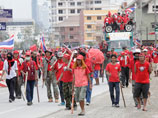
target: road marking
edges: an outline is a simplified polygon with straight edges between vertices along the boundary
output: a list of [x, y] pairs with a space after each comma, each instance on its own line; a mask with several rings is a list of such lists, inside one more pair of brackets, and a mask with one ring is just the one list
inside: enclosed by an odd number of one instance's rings
[[4, 114], [15, 111], [21, 109], [22, 109], [27, 106], [22, 106], [24, 107], [20, 107], [13, 109], [11, 109], [6, 111], [0, 112], [0, 115]]

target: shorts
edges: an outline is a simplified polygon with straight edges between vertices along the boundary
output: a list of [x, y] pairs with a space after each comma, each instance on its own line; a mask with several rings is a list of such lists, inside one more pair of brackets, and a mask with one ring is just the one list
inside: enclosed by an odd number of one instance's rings
[[84, 101], [84, 100], [86, 97], [87, 86], [82, 86], [84, 87], [75, 87], [75, 98], [76, 102]]
[[158, 63], [153, 63], [153, 65], [152, 66], [154, 71], [157, 71], [158, 69]]
[[141, 94], [142, 92], [143, 98], [146, 98], [147, 100], [148, 96], [148, 95], [150, 84], [149, 84], [135, 83], [135, 91], [134, 89], [135, 93], [134, 91], [134, 97], [138, 98], [139, 96], [140, 98]]
[[98, 78], [98, 70], [95, 70], [94, 73], [94, 78]]

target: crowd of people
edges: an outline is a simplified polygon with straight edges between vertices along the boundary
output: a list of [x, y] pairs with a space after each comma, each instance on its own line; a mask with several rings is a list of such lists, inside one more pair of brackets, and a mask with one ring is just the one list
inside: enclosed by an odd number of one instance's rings
[[[84, 48], [80, 48], [77, 50], [71, 50], [67, 48], [62, 48], [58, 50], [54, 51], [48, 48], [45, 52], [39, 51], [31, 51], [29, 50], [21, 53], [17, 50], [11, 52], [1, 53], [0, 60], [0, 71], [2, 71], [2, 75], [0, 78], [1, 81], [5, 73], [6, 75], [6, 81], [9, 92], [9, 102], [11, 103], [15, 101], [15, 99], [21, 99], [26, 93], [27, 105], [29, 106], [33, 104], [34, 87], [38, 85], [38, 80], [42, 78], [43, 84], [42, 86], [45, 85], [47, 89], [48, 102], [52, 102], [59, 103], [59, 96], [61, 101], [60, 105], [65, 107], [66, 110], [76, 110], [78, 101], [80, 106], [81, 111], [78, 115], [82, 116], [85, 115], [85, 109], [84, 105], [90, 105], [93, 85], [93, 78], [96, 82], [96, 86], [100, 84], [99, 79], [99, 72], [103, 77], [104, 70], [106, 75], [109, 87], [109, 90], [112, 103], [112, 107], [119, 107], [120, 89], [120, 84], [122, 88], [128, 87], [130, 82], [132, 83], [132, 91], [135, 105], [139, 110], [143, 99], [143, 111], [147, 111], [146, 104], [147, 106], [147, 99], [149, 94], [150, 82], [150, 76], [153, 67], [156, 78], [158, 75], [158, 48], [154, 48], [150, 46], [141, 48], [142, 49], [137, 48], [132, 51], [127, 50], [127, 48], [123, 46], [123, 51], [119, 54], [113, 49], [109, 52], [105, 53], [105, 60], [104, 66], [100, 64], [94, 63], [90, 60], [88, 51], [91, 49]], [[26, 91], [22, 92], [21, 86], [24, 84]], [[54, 100], [52, 93], [51, 86], [53, 87]], [[116, 93], [116, 97], [114, 94], [114, 88]]]

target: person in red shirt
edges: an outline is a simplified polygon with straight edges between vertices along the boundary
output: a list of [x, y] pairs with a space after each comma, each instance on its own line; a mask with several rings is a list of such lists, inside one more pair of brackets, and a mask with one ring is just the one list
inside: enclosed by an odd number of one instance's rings
[[[62, 86], [63, 84], [63, 88], [64, 98], [66, 102], [66, 110], [70, 110], [71, 108], [72, 94], [72, 88], [73, 74], [72, 70], [73, 66], [73, 64], [71, 61], [69, 69], [68, 66], [67, 68], [70, 59], [70, 55], [69, 54], [65, 54], [63, 58], [63, 63], [64, 61], [63, 66], [62, 70], [63, 74], [61, 81], [63, 82]], [[77, 105], [75, 101], [74, 102], [74, 109], [78, 108], [77, 107]]]
[[[119, 78], [121, 69], [120, 64], [117, 63], [117, 56], [115, 55], [111, 55], [111, 63], [107, 64], [106, 68], [106, 72], [109, 77], [109, 87], [110, 95], [112, 103], [112, 107], [119, 107], [120, 90], [119, 86], [120, 80]], [[114, 97], [114, 87], [116, 92], [116, 97]]]
[[155, 75], [156, 78], [158, 75], [158, 47], [156, 50], [155, 48], [152, 54], [153, 63], [153, 67], [152, 65]]
[[34, 88], [35, 84], [35, 81], [38, 81], [37, 76], [37, 69], [38, 69], [36, 64], [35, 62], [31, 60], [30, 53], [31, 52], [26, 52], [26, 58], [24, 62], [22, 64], [21, 68], [21, 72], [22, 72], [24, 76], [24, 80], [26, 81], [25, 74], [28, 73], [27, 80], [26, 95], [27, 100], [27, 104], [28, 106], [32, 105], [33, 95]]
[[3, 69], [3, 67], [4, 61], [3, 63], [2, 58], [0, 54], [0, 71], [4, 70]]
[[129, 68], [129, 81], [132, 82], [132, 92], [135, 105], [136, 108], [138, 104], [138, 103], [135, 97], [134, 96], [135, 90], [134, 92], [135, 87], [135, 83], [136, 75], [134, 69], [134, 67], [135, 63], [139, 61], [139, 55], [141, 52], [141, 50], [140, 49], [136, 49], [136, 51], [135, 49], [133, 53], [134, 57], [135, 58], [131, 58]]
[[120, 31], [120, 26], [123, 20], [122, 19], [122, 15], [121, 17], [120, 13], [118, 13], [116, 23], [117, 21], [118, 28]]
[[105, 27], [111, 24], [111, 19], [110, 16], [109, 18], [107, 14], [106, 17], [104, 20], [104, 25]]
[[144, 49], [143, 52], [145, 56], [145, 60], [149, 62], [151, 64], [152, 63], [152, 59], [150, 54], [148, 54], [148, 50], [146, 49]]
[[139, 56], [139, 62], [136, 62], [135, 67], [136, 78], [135, 81], [136, 82], [135, 87], [135, 96], [137, 99], [138, 103], [137, 108], [140, 109], [141, 109], [141, 102], [140, 97], [142, 93], [143, 95], [143, 109], [141, 110], [146, 111], [147, 111], [146, 106], [147, 105], [147, 101], [149, 90], [149, 82], [150, 84], [149, 76], [152, 71], [151, 64], [150, 66], [149, 62], [145, 61], [145, 56], [142, 52]]
[[130, 61], [129, 57], [125, 55], [125, 52], [121, 52], [121, 57], [118, 59], [120, 63], [121, 69], [121, 81], [124, 88], [125, 84], [127, 88], [129, 84], [129, 67]]
[[15, 81], [15, 91], [16, 97], [17, 99], [21, 99], [21, 88], [23, 80], [22, 78], [21, 71], [21, 64], [19, 60], [19, 53], [16, 49], [13, 53], [14, 60], [17, 61], [18, 70], [18, 74], [19, 78], [16, 78]]
[[[62, 52], [58, 52], [57, 55], [58, 60], [57, 61], [54, 66], [54, 69], [56, 73], [56, 77], [57, 81], [59, 80], [60, 76], [63, 71], [63, 67], [64, 63], [62, 57], [63, 59], [63, 53]], [[60, 106], [64, 106], [65, 104], [64, 98], [63, 87], [63, 82], [61, 79], [58, 83], [58, 85], [60, 93], [61, 101]]]
[[122, 20], [125, 26], [129, 21], [130, 20], [126, 14], [123, 14], [122, 19]]
[[117, 52], [116, 53], [114, 48], [112, 48], [110, 54], [111, 55], [116, 55], [117, 56], [118, 55]]

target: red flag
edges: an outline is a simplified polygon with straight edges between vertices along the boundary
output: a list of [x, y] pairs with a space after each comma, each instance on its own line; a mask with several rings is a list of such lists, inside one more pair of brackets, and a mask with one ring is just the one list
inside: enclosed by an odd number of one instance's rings
[[109, 10], [108, 15], [110, 18], [111, 16], [111, 12]]
[[30, 48], [31, 51], [37, 51], [37, 47], [35, 43], [34, 46], [33, 44]]

